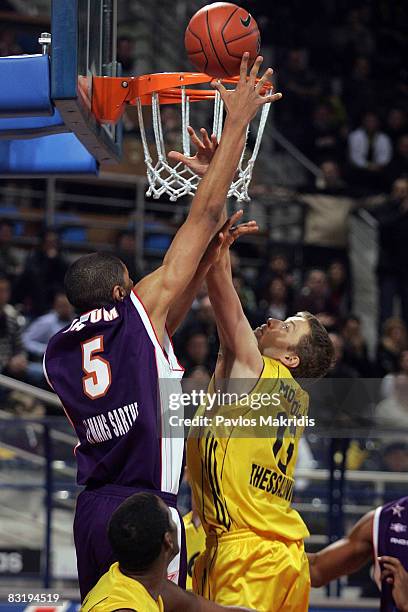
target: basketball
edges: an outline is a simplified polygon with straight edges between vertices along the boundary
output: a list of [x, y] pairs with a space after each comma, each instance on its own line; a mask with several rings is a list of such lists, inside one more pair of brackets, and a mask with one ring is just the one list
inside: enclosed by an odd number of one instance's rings
[[259, 53], [260, 47], [260, 33], [255, 19], [244, 9], [234, 4], [225, 2], [216, 2], [200, 9], [191, 19], [185, 32], [185, 46], [189, 59], [196, 69], [213, 77], [225, 78], [239, 75], [241, 59], [244, 52], [249, 52], [250, 56], [249, 65], [251, 66]]

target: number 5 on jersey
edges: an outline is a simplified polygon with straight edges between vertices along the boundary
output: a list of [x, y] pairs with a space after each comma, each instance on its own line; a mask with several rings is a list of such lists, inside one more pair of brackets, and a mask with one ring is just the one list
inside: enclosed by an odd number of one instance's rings
[[103, 336], [98, 336], [82, 343], [82, 368], [86, 375], [82, 378], [83, 386], [83, 390], [86, 396], [93, 400], [105, 396], [111, 384], [111, 370], [109, 362], [99, 356], [94, 356], [95, 353], [99, 353], [104, 351]]

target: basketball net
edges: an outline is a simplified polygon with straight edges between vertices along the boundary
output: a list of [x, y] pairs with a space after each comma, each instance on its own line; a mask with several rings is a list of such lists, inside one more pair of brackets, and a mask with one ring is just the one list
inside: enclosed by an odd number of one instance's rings
[[[161, 114], [161, 104], [166, 103], [180, 103], [181, 111], [182, 151], [185, 156], [191, 156], [190, 136], [187, 129], [190, 124], [190, 109], [191, 103], [201, 101], [213, 101], [213, 133], [220, 142], [224, 121], [224, 104], [218, 91], [209, 90], [191, 89], [183, 85], [177, 88], [151, 92], [152, 122], [156, 153], [155, 160], [151, 155], [146, 134], [145, 124], [143, 114], [143, 105], [147, 104], [140, 96], [136, 100], [140, 132], [143, 148], [149, 186], [146, 195], [157, 199], [166, 193], [173, 202], [186, 195], [194, 195], [200, 182], [200, 177], [181, 162], [173, 166], [169, 162], [166, 152]], [[246, 162], [247, 144], [246, 144], [239, 163], [236, 176], [229, 189], [228, 197], [235, 197], [238, 202], [251, 200], [248, 193], [255, 162], [259, 152], [260, 146], [271, 104], [267, 103], [263, 105], [257, 130], [257, 134], [253, 150]], [[266, 96], [271, 94], [273, 89], [265, 89]], [[232, 79], [227, 82], [237, 82]], [[212, 79], [208, 76], [207, 81]], [[248, 125], [247, 136], [249, 131]]]

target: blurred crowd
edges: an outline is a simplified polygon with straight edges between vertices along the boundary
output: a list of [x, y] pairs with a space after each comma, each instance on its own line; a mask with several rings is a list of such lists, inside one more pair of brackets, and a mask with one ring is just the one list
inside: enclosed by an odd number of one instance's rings
[[312, 6], [296, 1], [289, 4], [279, 0], [273, 3], [252, 3], [251, 9], [260, 22], [263, 46], [270, 44], [273, 63], [276, 67], [279, 90], [284, 92], [284, 103], [275, 106], [276, 118], [280, 130], [318, 165], [330, 159], [340, 166], [341, 175], [349, 184], [365, 190], [387, 190], [394, 180], [407, 172], [408, 154], [408, 128], [407, 117], [408, 99], [407, 38], [408, 10], [405, 2], [398, 0], [391, 5], [380, 0], [344, 2], [340, 0], [314, 2]]

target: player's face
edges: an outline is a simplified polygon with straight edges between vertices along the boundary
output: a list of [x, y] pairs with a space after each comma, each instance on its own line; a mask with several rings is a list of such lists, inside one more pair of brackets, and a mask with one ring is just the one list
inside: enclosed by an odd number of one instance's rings
[[254, 331], [258, 341], [258, 346], [262, 354], [281, 361], [290, 367], [296, 367], [299, 362], [297, 357], [291, 347], [296, 346], [302, 337], [310, 333], [310, 327], [308, 322], [302, 316], [296, 315], [283, 321], [271, 318], [268, 319], [266, 323], [259, 327]]

